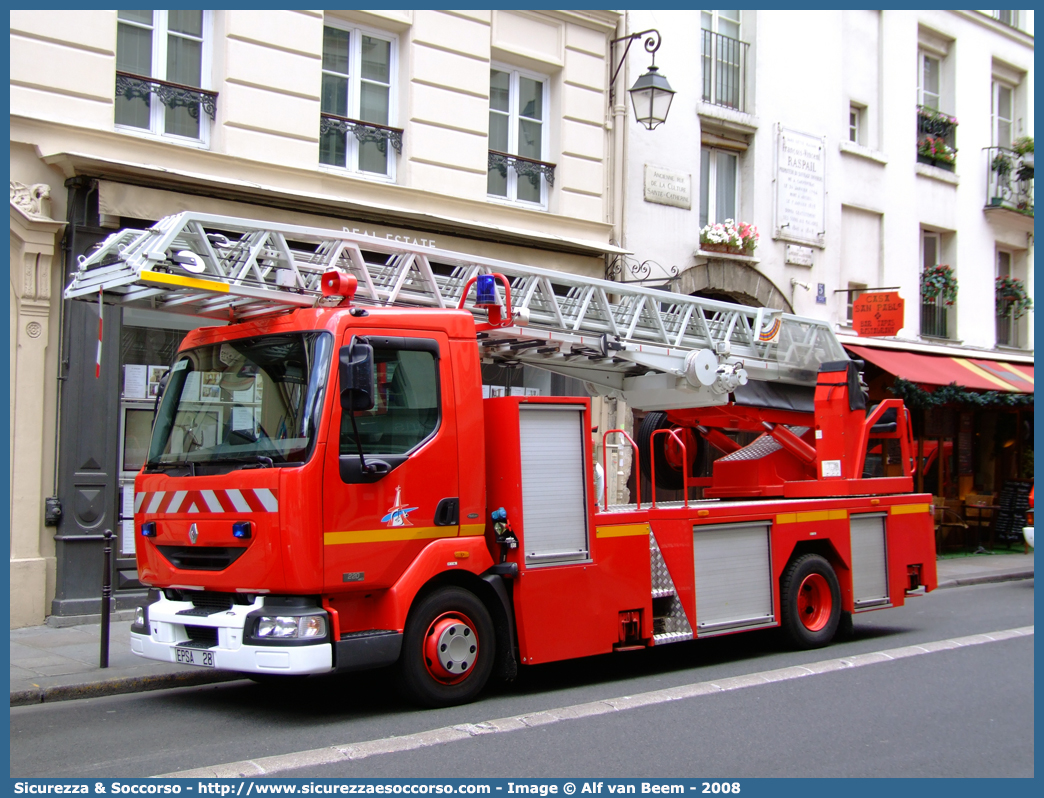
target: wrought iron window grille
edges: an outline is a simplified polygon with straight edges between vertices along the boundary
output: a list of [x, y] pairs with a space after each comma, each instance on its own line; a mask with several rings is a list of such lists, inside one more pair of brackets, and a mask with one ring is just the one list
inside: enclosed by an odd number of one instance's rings
[[200, 107], [213, 122], [215, 118], [218, 93], [199, 88], [143, 76], [117, 71], [115, 93], [117, 97], [121, 96], [129, 100], [142, 99], [148, 104], [150, 96], [154, 94], [163, 105], [169, 109], [186, 108], [192, 119], [198, 119]]
[[526, 176], [538, 176], [543, 175], [549, 186], [554, 186], [554, 176], [556, 165], [554, 164], [497, 151], [489, 150], [487, 168], [498, 170], [502, 176], [506, 176], [506, 167], [511, 166], [519, 177]]
[[403, 130], [374, 123], [351, 119], [332, 114], [322, 113], [320, 120], [320, 135], [332, 132], [344, 134], [351, 133], [361, 143], [371, 142], [376, 143], [379, 150], [382, 154], [386, 154], [388, 142], [400, 156], [402, 147]]
[[701, 100], [707, 103], [743, 112], [747, 112], [746, 72], [749, 43], [707, 30], [701, 30], [702, 90]]

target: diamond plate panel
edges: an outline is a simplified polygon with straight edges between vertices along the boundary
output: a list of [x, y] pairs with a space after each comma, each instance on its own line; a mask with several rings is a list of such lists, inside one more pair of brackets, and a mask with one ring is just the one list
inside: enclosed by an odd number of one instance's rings
[[667, 615], [654, 617], [654, 643], [665, 643], [693, 639], [693, 633], [681, 603], [676, 594], [675, 586], [665, 563], [654, 534], [650, 531], [650, 550], [652, 598], [669, 598], [669, 607]]

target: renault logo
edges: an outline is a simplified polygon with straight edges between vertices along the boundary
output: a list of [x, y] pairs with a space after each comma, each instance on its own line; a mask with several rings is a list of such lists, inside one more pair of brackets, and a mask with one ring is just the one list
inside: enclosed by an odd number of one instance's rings
[[194, 522], [190, 527], [188, 536], [191, 544], [195, 544], [198, 538], [198, 531], [197, 527]]

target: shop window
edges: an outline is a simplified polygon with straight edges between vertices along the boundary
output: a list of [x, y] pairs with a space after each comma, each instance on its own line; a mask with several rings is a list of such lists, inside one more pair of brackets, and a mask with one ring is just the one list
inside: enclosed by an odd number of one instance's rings
[[739, 157], [736, 152], [706, 147], [701, 148], [700, 192], [700, 227], [737, 218], [738, 198], [738, 171]]
[[546, 77], [518, 70], [503, 68], [491, 68], [490, 73], [489, 125], [489, 147], [487, 179], [487, 194], [515, 202], [535, 204], [546, 207], [548, 190], [554, 179], [554, 165], [545, 161], [548, 148], [548, 81]]
[[391, 152], [401, 153], [403, 131], [392, 126], [395, 105], [394, 78], [396, 71], [397, 41], [394, 37], [328, 24], [324, 29], [322, 63], [320, 133], [320, 163], [354, 172], [394, 178], [395, 159]]
[[142, 11], [118, 11], [115, 105], [115, 121], [118, 128], [142, 131], [171, 138], [206, 144], [209, 138], [209, 128], [215, 116], [217, 93], [205, 89], [209, 70], [211, 12], [187, 10], [146, 10]]

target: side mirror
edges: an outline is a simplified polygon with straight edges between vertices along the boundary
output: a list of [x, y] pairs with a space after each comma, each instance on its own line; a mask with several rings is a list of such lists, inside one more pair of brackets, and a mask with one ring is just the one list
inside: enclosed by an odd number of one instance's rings
[[345, 412], [370, 410], [374, 407], [373, 383], [374, 379], [373, 347], [361, 339], [355, 337], [349, 346], [340, 348], [339, 363], [340, 398], [342, 408]]

